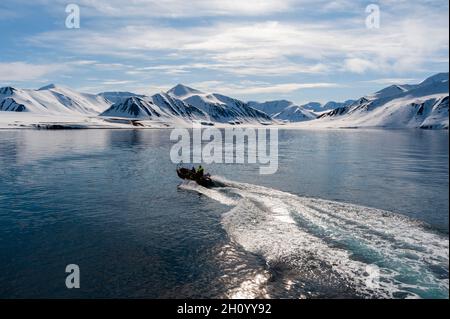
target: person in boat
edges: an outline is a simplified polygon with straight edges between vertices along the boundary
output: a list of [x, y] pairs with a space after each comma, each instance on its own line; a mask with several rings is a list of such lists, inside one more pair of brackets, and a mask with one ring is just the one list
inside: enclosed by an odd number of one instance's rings
[[191, 171], [189, 172], [191, 172], [191, 176], [195, 178], [202, 178], [204, 175], [204, 168], [200, 165], [198, 168], [192, 167]]
[[191, 171], [191, 179], [198, 180], [196, 179], [201, 179], [203, 176], [203, 170], [200, 165], [198, 168], [193, 167]]
[[200, 164], [199, 167], [197, 169], [197, 173], [199, 177], [203, 177], [204, 173], [204, 169]]
[[198, 168], [192, 167], [191, 169], [187, 168], [183, 168], [181, 167], [177, 168], [177, 173], [180, 178], [184, 180], [186, 179], [195, 181], [199, 184], [205, 187], [211, 187], [215, 185], [211, 178], [210, 174], [204, 172], [204, 168], [200, 165]]

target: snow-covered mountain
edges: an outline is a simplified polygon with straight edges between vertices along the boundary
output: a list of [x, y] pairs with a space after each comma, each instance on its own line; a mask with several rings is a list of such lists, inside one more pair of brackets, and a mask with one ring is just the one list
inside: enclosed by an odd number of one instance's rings
[[323, 105], [316, 102], [301, 105], [285, 100], [268, 101], [263, 103], [255, 102], [246, 102], [217, 93], [208, 93], [180, 84], [169, 90], [152, 96], [145, 96], [127, 92], [107, 92], [96, 94], [80, 93], [68, 88], [49, 85], [36, 90], [7, 87], [0, 88], [0, 111], [8, 112], [8, 116], [3, 116], [5, 123], [14, 118], [13, 114], [26, 113], [30, 123], [33, 118], [52, 116], [63, 116], [68, 120], [75, 117], [79, 119], [93, 118], [99, 115], [97, 121], [109, 121], [104, 117], [116, 117], [130, 119], [145, 119], [171, 123], [181, 120], [186, 122], [199, 121], [197, 120], [224, 123], [262, 123], [282, 121], [309, 127], [375, 127], [448, 129], [449, 123], [448, 113], [449, 107], [448, 100], [449, 90], [448, 73], [440, 73], [428, 78], [419, 84], [401, 84], [389, 86], [372, 94], [353, 100], [342, 102], [329, 102]]
[[142, 118], [161, 117], [161, 113], [160, 110], [156, 110], [156, 107], [151, 100], [147, 98], [135, 97], [129, 97], [122, 101], [114, 104], [109, 108], [100, 114], [100, 116], [118, 117], [135, 118]]
[[321, 111], [332, 110], [337, 108], [344, 107], [348, 106], [355, 102], [355, 100], [347, 100], [343, 102], [340, 102], [330, 101], [324, 104]]
[[299, 122], [312, 120], [317, 118], [317, 116], [313, 111], [303, 108], [303, 107], [292, 104], [280, 112], [272, 116], [276, 119], [291, 122]]
[[252, 101], [248, 104], [256, 109], [257, 109], [266, 113], [276, 120], [281, 120], [287, 122], [298, 122], [311, 120], [316, 118], [318, 116], [311, 110], [307, 109], [303, 106], [299, 106], [290, 101], [284, 100], [275, 100], [261, 103]]
[[271, 121], [272, 119], [269, 115], [252, 107], [249, 103], [223, 95], [215, 93], [205, 93], [181, 84], [178, 85], [166, 92], [175, 99], [179, 99], [190, 105], [195, 107], [201, 110], [208, 115], [211, 121], [220, 122], [225, 123], [231, 121], [252, 122]]
[[314, 125], [318, 123], [321, 125], [343, 127], [383, 127], [402, 128], [406, 127], [435, 128], [448, 128], [449, 124], [448, 111], [448, 100], [449, 90], [448, 73], [440, 73], [429, 78], [417, 85], [393, 85], [379, 91], [371, 95], [363, 97], [348, 106], [337, 108], [329, 112], [320, 115], [319, 118], [310, 124]]
[[105, 92], [99, 93], [99, 95], [110, 101], [115, 104], [116, 103], [122, 102], [131, 97], [139, 97], [141, 98], [145, 96], [143, 95], [141, 95], [130, 92], [125, 92], [118, 91], [114, 92]]
[[294, 104], [293, 102], [286, 100], [273, 100], [275, 101], [260, 102], [252, 101], [248, 102], [249, 106], [250, 106], [267, 114], [271, 116], [281, 112], [288, 107], [289, 107]]
[[250, 102], [251, 106], [269, 114], [272, 118], [289, 122], [304, 122], [309, 126], [346, 127], [370, 126], [375, 127], [395, 127], [448, 128], [448, 73], [439, 73], [418, 84], [391, 85], [373, 94], [365, 96], [357, 100], [348, 100], [344, 102], [331, 101], [324, 104], [313, 102], [298, 106], [292, 102], [284, 100], [272, 101], [262, 103]]
[[17, 112], [26, 112], [38, 115], [62, 115], [66, 116], [75, 115], [83, 115], [107, 117], [116, 117], [144, 119], [157, 119], [163, 121], [175, 121], [179, 119], [189, 121], [202, 120], [220, 122], [236, 121], [243, 122], [252, 122], [271, 121], [271, 117], [266, 114], [251, 107], [245, 102], [219, 94], [209, 94], [181, 85], [177, 85], [171, 90], [150, 96], [139, 95], [129, 92], [105, 92], [97, 95], [77, 92], [68, 88], [56, 86], [52, 84], [41, 88], [37, 90], [21, 89], [6, 87], [0, 89], [0, 111]]
[[325, 104], [324, 105], [318, 102], [310, 102], [302, 105], [298, 105], [288, 100], [276, 100], [261, 103], [252, 101], [249, 105], [270, 115], [272, 118], [289, 122], [301, 122], [315, 119], [325, 111], [349, 105], [355, 101], [350, 100], [343, 102], [336, 102], [332, 101]]
[[324, 112], [325, 111], [336, 109], [336, 108], [348, 106], [354, 102], [354, 100], [349, 100], [342, 102], [330, 101], [324, 104], [317, 102], [310, 102], [306, 104], [302, 105], [301, 105], [304, 109], [312, 111], [318, 114], [320, 114]]
[[310, 102], [300, 106], [305, 109], [308, 110], [315, 112], [320, 112], [324, 110], [322, 104], [318, 102]]
[[178, 98], [183, 99], [193, 95], [199, 94], [203, 94], [204, 93], [196, 89], [186, 86], [182, 84], [179, 84], [167, 91], [167, 93]]
[[177, 99], [166, 93], [160, 93], [149, 97], [139, 97], [135, 96], [127, 98], [123, 101], [114, 104], [99, 115], [105, 117], [119, 117], [130, 118], [147, 119], [170, 120], [181, 119], [189, 121], [198, 120], [205, 120], [209, 119], [207, 114], [195, 107], [187, 104], [181, 100]]
[[111, 102], [98, 95], [83, 93], [79, 93], [68, 88], [56, 86], [52, 84], [36, 90], [24, 89], [19, 89], [11, 87], [5, 87], [0, 89], [0, 111], [23, 112], [28, 112], [43, 115], [77, 115], [81, 114], [90, 115], [96, 115], [103, 111], [111, 105]]

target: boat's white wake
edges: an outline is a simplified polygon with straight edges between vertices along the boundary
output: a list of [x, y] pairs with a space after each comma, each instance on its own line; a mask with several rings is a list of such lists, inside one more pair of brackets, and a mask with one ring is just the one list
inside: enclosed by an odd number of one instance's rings
[[[269, 269], [285, 269], [289, 276], [285, 289], [295, 289], [302, 285], [300, 291], [316, 289], [316, 285], [332, 290], [337, 286], [342, 291], [349, 289], [362, 297], [400, 298], [413, 297], [435, 297], [448, 298], [449, 278], [448, 274], [449, 260], [449, 244], [448, 237], [437, 234], [419, 222], [400, 215], [381, 210], [349, 204], [302, 197], [265, 187], [250, 184], [233, 182], [220, 177], [213, 178], [226, 186], [208, 189], [191, 182], [185, 182], [179, 187], [198, 192], [233, 208], [222, 216], [222, 224], [232, 240], [248, 251], [262, 256], [266, 261]], [[309, 283], [305, 288], [305, 282]]]

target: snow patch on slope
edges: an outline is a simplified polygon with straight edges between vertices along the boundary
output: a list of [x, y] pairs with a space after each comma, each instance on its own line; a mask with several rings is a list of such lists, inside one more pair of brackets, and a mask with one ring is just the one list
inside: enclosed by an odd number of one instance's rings
[[102, 97], [97, 95], [77, 92], [68, 88], [59, 87], [52, 84], [36, 90], [24, 89], [17, 89], [9, 87], [0, 89], [0, 111], [29, 112], [39, 114], [56, 115], [60, 114], [71, 115], [77, 115], [81, 114], [90, 115], [96, 115], [108, 108], [111, 103]]
[[361, 98], [350, 105], [345, 107], [338, 108], [332, 111], [320, 115], [318, 120], [308, 123], [308, 125], [320, 127], [378, 127], [401, 128], [448, 128], [449, 124], [448, 113], [448, 96], [449, 92], [448, 79], [448, 73], [435, 75], [417, 85], [391, 86], [372, 95]]
[[215, 93], [204, 93], [198, 90], [179, 84], [166, 93], [176, 98], [180, 99], [186, 103], [199, 109], [209, 116], [209, 118], [213, 121], [225, 123], [231, 121], [253, 122], [270, 121], [272, 120], [270, 116], [265, 113], [254, 108], [248, 103], [223, 95]]

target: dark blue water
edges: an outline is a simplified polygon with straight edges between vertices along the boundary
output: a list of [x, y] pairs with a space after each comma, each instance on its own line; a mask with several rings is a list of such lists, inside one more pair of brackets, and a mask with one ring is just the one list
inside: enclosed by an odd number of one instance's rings
[[[262, 229], [244, 228], [248, 224], [240, 224], [239, 215], [224, 220], [223, 214], [230, 211], [230, 207], [210, 196], [176, 187], [181, 183], [174, 171], [176, 165], [170, 161], [170, 130], [138, 130], [23, 131], [0, 131], [0, 297], [133, 297], [144, 298], [223, 297], [242, 296], [265, 297], [360, 297], [361, 293], [342, 283], [342, 278], [332, 275], [337, 284], [326, 284], [325, 271], [319, 270], [314, 279], [304, 279], [291, 263], [272, 262], [271, 255], [253, 242], [235, 236], [238, 229], [264, 237]], [[425, 222], [420, 231], [424, 238], [430, 234], [448, 243], [448, 221], [449, 201], [448, 132], [412, 130], [385, 130], [291, 131], [280, 131], [279, 170], [274, 176], [259, 175], [259, 167], [254, 164], [215, 164], [207, 167], [212, 173], [236, 182], [248, 183], [297, 195], [372, 207], [407, 216], [406, 222], [399, 221], [400, 228], [418, 220]], [[352, 261], [369, 259], [368, 249], [358, 253], [351, 231], [333, 236], [343, 221], [329, 220], [326, 231], [301, 215], [294, 217], [298, 228], [334, 247], [350, 253]], [[448, 252], [447, 257], [417, 274], [424, 278], [430, 275], [433, 288], [426, 293], [416, 287], [410, 289], [420, 297], [448, 297]], [[74, 263], [81, 267], [81, 288], [69, 290], [65, 286], [65, 265]], [[385, 257], [377, 264], [401, 267], [402, 259], [395, 258], [401, 264], [389, 263], [392, 247], [385, 248], [376, 253]], [[295, 290], [286, 283], [297, 280]], [[407, 280], [413, 285], [419, 280], [415, 277]], [[282, 253], [288, 256], [295, 255], [283, 248]], [[351, 218], [347, 218], [343, 226], [351, 224]], [[282, 204], [284, 195], [276, 195]], [[414, 247], [414, 254], [422, 249]]]

